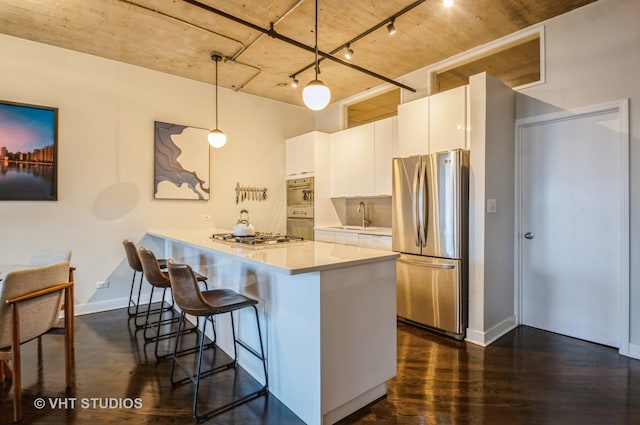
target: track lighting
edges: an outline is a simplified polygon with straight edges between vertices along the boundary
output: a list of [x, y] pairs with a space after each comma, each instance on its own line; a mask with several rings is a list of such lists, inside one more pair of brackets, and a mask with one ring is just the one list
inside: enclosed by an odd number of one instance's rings
[[396, 30], [394, 25], [395, 19], [394, 17], [389, 24], [388, 23], [387, 28], [389, 35], [392, 35], [396, 33]]
[[293, 88], [297, 88], [298, 86], [299, 81], [294, 77], [296, 76], [292, 77], [292, 81], [291, 86]]
[[353, 48], [352, 50], [349, 44], [347, 44], [344, 56], [347, 59], [351, 59], [354, 53]]

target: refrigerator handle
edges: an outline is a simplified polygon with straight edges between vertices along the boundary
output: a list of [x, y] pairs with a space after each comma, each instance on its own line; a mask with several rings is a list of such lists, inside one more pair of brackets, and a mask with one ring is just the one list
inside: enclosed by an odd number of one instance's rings
[[413, 184], [412, 208], [413, 230], [414, 237], [416, 246], [421, 246], [420, 233], [419, 212], [418, 191], [420, 187], [420, 181], [421, 161], [418, 161], [415, 167], [414, 173]]
[[450, 264], [427, 263], [423, 261], [413, 261], [409, 259], [400, 257], [402, 258], [397, 259], [396, 261], [400, 263], [402, 263], [424, 267], [434, 268], [447, 269], [454, 269], [456, 265]]
[[420, 235], [421, 247], [425, 247], [427, 243], [427, 231], [428, 213], [426, 208], [426, 204], [428, 201], [428, 193], [427, 170], [427, 165], [425, 159], [421, 160], [422, 165], [420, 173], [420, 180], [421, 180], [419, 188], [420, 200], [419, 204], [420, 214], [419, 222], [420, 224]]

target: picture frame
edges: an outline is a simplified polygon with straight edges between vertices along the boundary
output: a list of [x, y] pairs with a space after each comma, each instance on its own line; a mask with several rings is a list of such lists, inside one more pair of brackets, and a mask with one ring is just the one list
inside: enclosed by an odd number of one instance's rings
[[210, 200], [210, 166], [209, 145], [207, 141], [208, 130], [200, 128], [163, 122], [155, 120], [154, 125], [154, 199]]
[[58, 195], [57, 185], [58, 161], [58, 108], [53, 107], [33, 105], [0, 100], [0, 201], [57, 201]]

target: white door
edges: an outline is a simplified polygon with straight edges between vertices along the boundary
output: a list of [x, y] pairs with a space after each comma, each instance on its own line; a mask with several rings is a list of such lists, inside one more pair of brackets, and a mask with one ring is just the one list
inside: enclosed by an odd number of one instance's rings
[[622, 284], [628, 285], [628, 275], [623, 268], [628, 262], [628, 247], [623, 244], [628, 238], [628, 225], [623, 222], [628, 217], [626, 187], [628, 169], [625, 165], [624, 141], [620, 134], [620, 110], [609, 110], [570, 116], [519, 127], [520, 169], [520, 218], [521, 322], [527, 325], [578, 338], [620, 348]]

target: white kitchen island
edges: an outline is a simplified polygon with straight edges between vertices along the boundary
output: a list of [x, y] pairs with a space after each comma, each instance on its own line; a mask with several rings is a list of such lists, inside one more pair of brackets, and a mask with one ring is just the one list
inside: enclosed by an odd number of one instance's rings
[[[225, 233], [225, 230], [156, 230], [148, 232], [148, 236], [158, 240], [159, 246], [164, 245], [166, 258], [189, 264], [197, 271], [209, 276], [210, 286], [230, 288], [258, 299], [264, 340], [268, 359], [269, 391], [309, 425], [333, 423], [386, 394], [386, 381], [396, 376], [396, 306], [395, 261], [399, 254], [393, 252], [331, 243], [310, 241], [286, 243], [275, 246], [254, 248], [214, 241], [209, 237], [214, 233]], [[238, 327], [241, 339], [257, 349], [257, 334], [254, 320], [240, 312]], [[260, 363], [241, 349], [239, 363], [258, 380], [262, 380]], [[233, 352], [229, 326], [218, 318], [218, 345], [227, 352]]]

